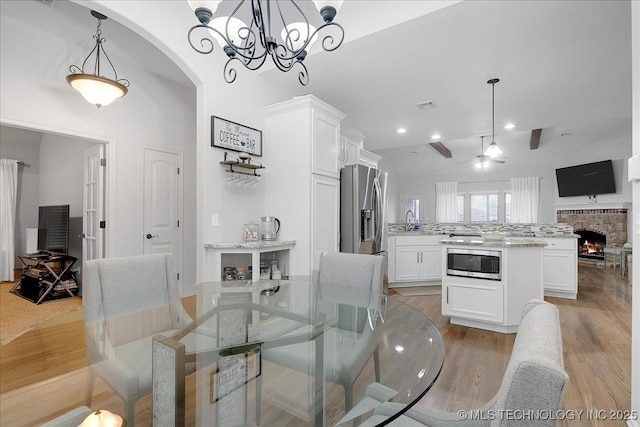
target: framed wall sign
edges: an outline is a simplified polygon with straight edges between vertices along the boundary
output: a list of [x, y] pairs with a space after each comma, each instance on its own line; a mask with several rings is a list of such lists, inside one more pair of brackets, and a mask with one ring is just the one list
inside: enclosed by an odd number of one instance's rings
[[215, 116], [211, 116], [211, 146], [218, 147], [240, 152], [245, 152], [257, 156], [262, 156], [262, 131], [252, 128], [224, 119]]

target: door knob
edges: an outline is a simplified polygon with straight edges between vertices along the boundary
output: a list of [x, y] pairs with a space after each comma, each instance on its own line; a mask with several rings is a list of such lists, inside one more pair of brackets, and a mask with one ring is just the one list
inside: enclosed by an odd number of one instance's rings
[[147, 240], [148, 239], [151, 239], [155, 237], [160, 237], [157, 235], [153, 235], [149, 233], [149, 234], [146, 235]]

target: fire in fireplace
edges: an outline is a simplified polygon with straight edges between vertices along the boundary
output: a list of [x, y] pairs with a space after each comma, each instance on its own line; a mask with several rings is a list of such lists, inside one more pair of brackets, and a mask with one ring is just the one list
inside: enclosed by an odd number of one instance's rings
[[578, 257], [597, 259], [604, 259], [604, 249], [606, 245], [606, 236], [602, 233], [590, 230], [576, 230], [575, 232], [580, 235], [578, 243]]

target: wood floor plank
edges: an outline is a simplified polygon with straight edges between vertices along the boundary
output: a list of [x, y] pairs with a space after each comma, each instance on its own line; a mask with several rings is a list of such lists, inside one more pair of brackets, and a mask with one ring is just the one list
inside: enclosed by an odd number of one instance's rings
[[[565, 367], [571, 381], [564, 400], [564, 410], [630, 410], [631, 348], [631, 287], [628, 280], [603, 269], [601, 265], [579, 263], [579, 294], [577, 300], [546, 298], [559, 308], [563, 339]], [[4, 426], [34, 425], [46, 420], [45, 414], [60, 413], [82, 404], [85, 378], [82, 369], [86, 364], [84, 328], [81, 318], [71, 318], [67, 321], [35, 329], [0, 347], [0, 424]], [[438, 380], [420, 403], [448, 411], [477, 408], [491, 399], [498, 390], [512, 350], [515, 334], [508, 335], [448, 324], [448, 317], [441, 315], [441, 295], [404, 297], [392, 292], [392, 297], [411, 305], [429, 317], [442, 333], [445, 344], [445, 362]], [[66, 381], [55, 386], [65, 391], [45, 407], [34, 410], [34, 406], [24, 403], [38, 399], [38, 387], [30, 385], [62, 374]], [[122, 402], [101, 382], [94, 393], [95, 404], [118, 413], [124, 412]], [[561, 421], [559, 426], [624, 426], [625, 422], [587, 420], [585, 411], [581, 420]], [[136, 404], [136, 425], [151, 425], [150, 396]], [[189, 401], [186, 416], [188, 425], [195, 425], [194, 403]], [[195, 311], [194, 297], [184, 300], [188, 311]], [[295, 419], [279, 420], [277, 425], [296, 425]], [[270, 412], [269, 403], [265, 401], [263, 411], [266, 417]], [[342, 414], [338, 411], [329, 415], [336, 421]], [[335, 392], [336, 399], [343, 399], [339, 386]], [[356, 390], [363, 390], [367, 385], [356, 382]], [[195, 383], [190, 375], [187, 384]]]

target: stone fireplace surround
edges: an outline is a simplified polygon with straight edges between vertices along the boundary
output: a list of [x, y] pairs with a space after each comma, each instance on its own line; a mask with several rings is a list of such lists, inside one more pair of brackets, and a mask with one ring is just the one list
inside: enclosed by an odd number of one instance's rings
[[606, 247], [623, 246], [627, 241], [627, 223], [628, 211], [625, 207], [620, 209], [615, 208], [611, 209], [567, 209], [557, 210], [556, 216], [557, 222], [572, 225], [575, 234], [579, 234], [583, 231], [589, 231], [604, 235], [606, 238]]

